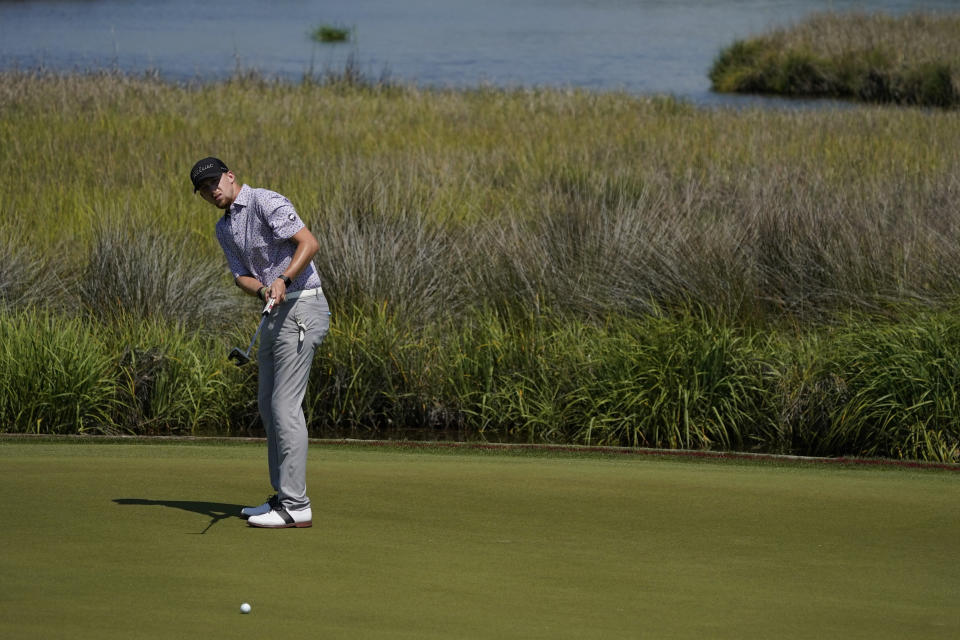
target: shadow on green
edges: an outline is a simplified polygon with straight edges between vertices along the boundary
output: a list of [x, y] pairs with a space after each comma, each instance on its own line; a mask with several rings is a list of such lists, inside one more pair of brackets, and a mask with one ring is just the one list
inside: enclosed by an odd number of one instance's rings
[[200, 534], [205, 534], [216, 523], [232, 517], [243, 519], [239, 514], [243, 505], [210, 502], [173, 500], [160, 500], [136, 498], [118, 498], [113, 501], [119, 505], [156, 506], [160, 506], [183, 510], [204, 515], [210, 518], [210, 522]]

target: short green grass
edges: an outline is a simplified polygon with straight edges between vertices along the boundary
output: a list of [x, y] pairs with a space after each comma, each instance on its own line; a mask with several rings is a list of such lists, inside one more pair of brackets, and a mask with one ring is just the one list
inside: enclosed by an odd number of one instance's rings
[[[710, 464], [617, 457], [450, 455], [388, 448], [313, 446], [307, 471], [316, 524], [308, 530], [255, 531], [232, 515], [241, 504], [264, 497], [265, 455], [262, 444], [200, 446], [141, 444], [78, 444], [0, 440], [0, 501], [7, 506], [0, 569], [0, 636], [7, 638], [77, 638], [268, 637], [283, 628], [322, 638], [904, 638], [953, 638], [960, 628], [957, 514], [960, 485], [953, 474], [912, 470], [884, 471], [830, 467]], [[250, 616], [238, 612], [243, 601], [253, 604]]]

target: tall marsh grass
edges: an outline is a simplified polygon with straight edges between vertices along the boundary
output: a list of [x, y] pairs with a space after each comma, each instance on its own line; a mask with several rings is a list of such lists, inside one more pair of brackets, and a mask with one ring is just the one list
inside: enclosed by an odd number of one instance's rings
[[218, 213], [193, 195], [186, 173], [198, 154], [217, 153], [248, 183], [274, 188], [291, 197], [324, 246], [318, 259], [328, 292], [341, 308], [405, 307], [422, 321], [467, 310], [479, 303], [519, 313], [542, 308], [583, 317], [700, 303], [735, 318], [791, 316], [818, 319], [844, 309], [881, 310], [902, 299], [940, 305], [956, 296], [960, 259], [956, 245], [960, 123], [955, 114], [873, 108], [803, 111], [697, 109], [672, 99], [540, 90], [432, 92], [398, 87], [288, 85], [248, 76], [224, 84], [182, 87], [128, 76], [52, 76], [6, 73], [0, 86], [0, 175], [5, 175], [0, 211], [7, 233], [40, 260], [55, 252], [69, 264], [87, 264], [105, 221], [150, 231], [185, 261], [192, 254], [223, 265], [212, 231]]
[[[333, 328], [316, 361], [307, 408], [314, 435], [416, 436], [955, 459], [960, 412], [950, 392], [958, 381], [950, 360], [959, 354], [954, 318], [959, 282], [960, 121], [956, 113], [867, 107], [833, 110], [699, 109], [674, 99], [542, 90], [427, 91], [390, 85], [307, 82], [293, 86], [249, 74], [215, 85], [176, 86], [150, 78], [4, 73], [0, 90], [0, 218], [6, 238], [0, 321], [8, 338], [1, 430], [257, 434], [254, 369], [238, 370], [225, 360], [230, 347], [246, 344], [256, 324], [256, 302], [235, 292], [214, 237], [217, 211], [193, 195], [187, 172], [197, 157], [217, 153], [249, 184], [274, 188], [291, 198], [322, 244], [316, 261], [333, 308]], [[41, 357], [40, 344], [62, 334], [52, 353], [71, 346], [88, 361]], [[88, 388], [32, 387], [36, 380], [93, 379]]]

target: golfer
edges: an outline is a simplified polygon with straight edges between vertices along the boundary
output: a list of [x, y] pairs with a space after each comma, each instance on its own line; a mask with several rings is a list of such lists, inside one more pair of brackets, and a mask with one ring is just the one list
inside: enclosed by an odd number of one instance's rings
[[264, 302], [275, 298], [276, 306], [263, 324], [258, 352], [258, 407], [266, 432], [270, 482], [275, 494], [262, 505], [243, 508], [241, 512], [251, 526], [269, 528], [312, 527], [311, 504], [306, 492], [306, 471], [308, 435], [302, 406], [314, 353], [329, 330], [329, 309], [321, 288], [321, 282], [312, 260], [318, 249], [318, 241], [302, 221], [289, 200], [277, 192], [243, 185], [219, 158], [207, 157], [197, 162], [189, 173], [195, 193], [224, 212], [216, 225], [216, 234], [238, 288]]

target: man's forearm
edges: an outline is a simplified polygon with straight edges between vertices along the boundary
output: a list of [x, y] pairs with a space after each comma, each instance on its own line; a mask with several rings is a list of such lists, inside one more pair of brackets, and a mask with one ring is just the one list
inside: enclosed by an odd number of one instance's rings
[[258, 280], [252, 276], [246, 275], [236, 277], [235, 281], [236, 285], [243, 291], [249, 295], [255, 296], [259, 296], [259, 291], [264, 285]]

